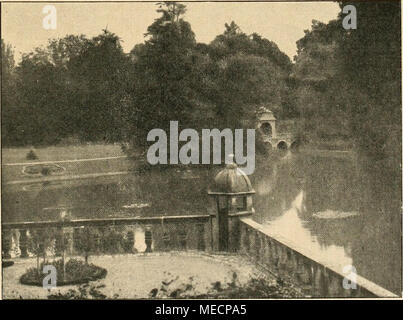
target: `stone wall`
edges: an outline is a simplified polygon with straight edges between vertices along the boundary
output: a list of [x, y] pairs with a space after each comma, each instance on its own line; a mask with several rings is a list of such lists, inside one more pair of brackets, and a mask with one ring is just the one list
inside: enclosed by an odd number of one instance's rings
[[299, 247], [287, 240], [271, 234], [264, 230], [263, 226], [248, 218], [241, 218], [238, 232], [240, 237], [239, 248], [239, 253], [247, 255], [256, 263], [271, 273], [284, 280], [292, 282], [302, 289], [304, 294], [308, 296], [317, 297], [397, 297], [396, 295], [368, 280], [356, 274], [356, 288], [346, 289], [343, 286], [343, 280], [350, 284], [353, 282], [345, 280], [346, 275], [342, 273], [339, 267], [328, 265], [318, 257], [314, 257], [308, 248]]

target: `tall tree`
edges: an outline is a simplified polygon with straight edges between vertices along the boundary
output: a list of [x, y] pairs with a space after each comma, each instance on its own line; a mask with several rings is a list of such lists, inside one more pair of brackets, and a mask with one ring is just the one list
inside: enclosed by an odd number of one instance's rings
[[301, 116], [301, 123], [300, 133], [303, 133], [304, 138], [313, 142], [332, 143], [339, 139], [349, 139], [351, 136], [350, 124], [348, 118], [345, 96], [340, 94], [343, 85], [343, 81], [340, 75], [340, 68], [343, 62], [340, 55], [339, 50], [340, 42], [344, 35], [345, 31], [342, 27], [340, 19], [331, 21], [327, 24], [313, 20], [311, 30], [305, 30], [305, 36], [297, 41], [297, 56], [294, 57], [295, 63], [293, 68], [292, 77], [296, 82], [296, 86], [293, 93]]
[[306, 121], [305, 131], [319, 138], [328, 138], [332, 136], [344, 139], [351, 137], [362, 154], [375, 158], [383, 158], [387, 157], [400, 159], [401, 154], [399, 146], [401, 139], [401, 99], [400, 4], [396, 2], [340, 2], [340, 8], [350, 3], [356, 7], [357, 17], [357, 29], [345, 30], [341, 24], [345, 15], [340, 11], [338, 18], [326, 24], [313, 20], [312, 30], [305, 31], [305, 36], [297, 42], [298, 53], [292, 75], [298, 82], [296, 93], [299, 108]]
[[70, 111], [75, 114], [74, 120], [77, 127], [76, 133], [85, 141], [96, 141], [103, 140], [107, 142], [119, 141], [121, 138], [121, 128], [122, 106], [126, 98], [128, 86], [131, 80], [130, 71], [131, 63], [129, 57], [124, 53], [118, 36], [104, 29], [101, 34], [91, 39], [79, 55], [73, 57], [68, 65], [69, 70], [72, 80], [72, 89], [76, 90], [71, 106], [74, 109]]
[[194, 34], [189, 23], [183, 20], [182, 16], [185, 11], [185, 7], [172, 2], [158, 3], [158, 12], [162, 14], [147, 30], [145, 44], [137, 45], [132, 51], [135, 63], [135, 80], [132, 89], [132, 97], [133, 103], [126, 111], [125, 115], [127, 126], [127, 139], [135, 140], [137, 146], [145, 147], [147, 145], [146, 136], [151, 129], [156, 128], [168, 129], [170, 120], [180, 121], [180, 125], [188, 127], [195, 125], [192, 121], [195, 108], [196, 93], [192, 87], [194, 72], [194, 65], [195, 59], [194, 50], [196, 43]]
[[45, 145], [58, 143], [61, 139], [74, 136], [85, 141], [117, 141], [121, 139], [121, 109], [127, 95], [127, 89], [130, 82], [130, 59], [123, 51], [118, 36], [105, 30], [101, 34], [91, 39], [81, 36], [69, 35], [59, 39], [50, 39], [47, 46], [37, 48], [32, 52], [24, 54], [15, 72], [17, 99], [12, 113], [9, 109], [5, 109], [5, 116], [14, 120], [8, 122], [6, 137], [10, 144], [35, 144]]
[[82, 36], [67, 36], [62, 39], [51, 39], [46, 47], [41, 47], [37, 48], [32, 52], [23, 55], [21, 61], [16, 69], [16, 74], [17, 78], [16, 83], [18, 95], [18, 107], [20, 110], [19, 121], [14, 122], [18, 126], [18, 130], [22, 135], [22, 140], [18, 143], [31, 144], [53, 144], [74, 133], [74, 114], [70, 108], [74, 92], [70, 90], [71, 86], [73, 82], [68, 67], [69, 62], [75, 55], [79, 55], [87, 43], [87, 39]]
[[[345, 81], [354, 93], [351, 97], [348, 105], [353, 129], [356, 134], [359, 147], [365, 153], [372, 156], [380, 157], [391, 156], [400, 159], [401, 155], [400, 145], [401, 139], [401, 11], [400, 2], [390, 1], [381, 2], [363, 2], [353, 3], [357, 11], [357, 29], [346, 32], [340, 45], [340, 54], [343, 61], [342, 75], [344, 76]], [[341, 7], [352, 3], [342, 2]]]
[[15, 85], [15, 71], [14, 52], [11, 45], [4, 43], [6, 42], [1, 38], [1, 70], [2, 74], [1, 85], [1, 94], [2, 116], [2, 144], [7, 145], [13, 142], [13, 137], [17, 135], [15, 123], [18, 119], [19, 110], [16, 102]]
[[262, 104], [269, 106], [279, 117], [282, 112], [282, 106], [283, 94], [287, 87], [286, 79], [288, 78], [291, 67], [291, 63], [288, 57], [278, 49], [276, 45], [268, 40], [263, 38], [256, 34], [250, 36], [244, 33], [234, 21], [225, 25], [226, 30], [215, 38], [209, 46], [209, 53], [214, 64], [211, 76], [215, 83], [211, 96], [216, 108], [216, 112], [221, 125], [228, 126], [233, 128], [242, 127], [243, 119], [254, 119], [255, 112]]

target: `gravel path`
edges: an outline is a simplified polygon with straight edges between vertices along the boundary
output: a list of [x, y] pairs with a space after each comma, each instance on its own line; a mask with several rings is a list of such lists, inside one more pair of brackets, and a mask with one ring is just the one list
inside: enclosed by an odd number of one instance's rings
[[[162, 287], [169, 288], [169, 292], [191, 285], [190, 293], [196, 295], [205, 294], [217, 283], [224, 288], [232, 281], [235, 273], [238, 285], [244, 284], [252, 278], [264, 277], [263, 273], [245, 258], [237, 255], [224, 255], [193, 252], [171, 252], [169, 253], [133, 254], [129, 255], [97, 256], [90, 257], [90, 263], [106, 268], [108, 272], [106, 278], [91, 283], [98, 287], [100, 292], [109, 298], [148, 298], [151, 291], [154, 290], [155, 297], [159, 298], [159, 293]], [[36, 266], [36, 260], [32, 258], [26, 259], [16, 259], [14, 265], [3, 269], [3, 298], [8, 299], [30, 298], [37, 299], [46, 299], [50, 293], [65, 293], [70, 289], [77, 289], [79, 286], [67, 286], [53, 289], [51, 290], [19, 284], [19, 279], [27, 268]]]

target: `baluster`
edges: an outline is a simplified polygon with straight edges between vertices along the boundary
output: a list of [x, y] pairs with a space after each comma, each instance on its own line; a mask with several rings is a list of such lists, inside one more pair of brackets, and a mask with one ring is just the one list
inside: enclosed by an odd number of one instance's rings
[[233, 252], [237, 252], [240, 248], [241, 238], [240, 240], [241, 234], [241, 229], [240, 224], [238, 219], [235, 220], [235, 222], [233, 218], [232, 222], [231, 233], [229, 250]]
[[314, 290], [313, 295], [317, 297], [326, 297], [325, 290], [326, 292], [325, 286], [326, 288], [325, 270], [323, 266], [317, 265], [314, 262], [314, 267], [313, 292]]
[[20, 257], [23, 258], [28, 257], [28, 243], [27, 230], [23, 229], [24, 230], [20, 230], [20, 241], [19, 239], [20, 245], [21, 254]]
[[182, 250], [186, 250], [187, 242], [187, 234], [185, 230], [183, 229], [179, 231], [179, 241], [180, 247]]
[[203, 223], [199, 223], [198, 225], [197, 223], [197, 232], [198, 236], [197, 249], [201, 251], [205, 251], [205, 249], [206, 249], [204, 236], [205, 232], [204, 224]]
[[259, 233], [260, 232], [256, 231], [254, 233], [254, 256], [257, 261], [258, 261], [260, 257], [259, 257], [261, 246], [259, 235]]
[[298, 271], [298, 264], [296, 254], [291, 248], [289, 251], [290, 254], [288, 264], [290, 272], [290, 276], [295, 280], [298, 281], [298, 276], [299, 278]]
[[145, 252], [148, 253], [148, 252], [152, 252], [152, 237], [151, 226], [147, 225], [145, 231], [145, 240], [146, 248]]
[[283, 275], [286, 273], [287, 269], [287, 253], [286, 249], [282, 244], [278, 244], [279, 254], [279, 264], [278, 262], [279, 270], [278, 268], [279, 274]]
[[305, 257], [301, 256], [299, 256], [297, 260], [297, 276], [298, 274], [297, 281], [300, 286], [301, 286], [304, 293], [309, 294], [309, 292], [312, 292], [312, 278], [313, 280], [312, 269], [310, 264], [308, 261], [307, 262]]
[[265, 265], [269, 265], [269, 252], [268, 243], [268, 239], [267, 237], [262, 235], [261, 239], [262, 241], [262, 258], [261, 256], [262, 261]]
[[278, 243], [274, 241], [272, 243], [272, 256], [273, 260], [272, 261], [272, 265], [275, 271], [278, 272], [280, 268], [279, 269], [280, 259], [280, 248]]
[[[101, 237], [99, 229], [95, 227], [91, 227], [92, 229], [92, 234], [93, 240], [92, 238], [93, 244], [92, 249], [94, 254], [95, 252], [97, 255], [100, 251], [101, 243]], [[133, 248], [134, 246], [134, 234], [133, 232]]]
[[353, 297], [373, 297], [373, 295], [371, 295], [365, 294], [363, 288], [357, 284], [356, 289], [349, 289], [351, 290], [344, 289], [344, 291], [348, 291], [348, 296]]
[[[71, 255], [74, 253], [74, 229], [72, 228], [65, 228], [63, 229], [63, 233], [64, 241], [63, 241], [65, 248], [66, 254]], [[83, 231], [86, 232], [86, 230]]]
[[330, 276], [329, 271], [325, 266], [323, 269], [324, 284], [323, 289], [323, 295], [324, 297], [328, 297], [329, 295], [329, 290]]
[[259, 232], [259, 241], [260, 245], [259, 256], [259, 261], [261, 262], [265, 262], [265, 250], [266, 252], [265, 245], [266, 245], [265, 240], [264, 242], [265, 236], [263, 234]]
[[267, 243], [268, 257], [269, 261], [268, 261], [270, 269], [273, 269], [275, 264], [275, 258], [274, 260], [275, 255], [274, 250], [275, 250], [273, 242], [270, 238], [268, 238]]
[[9, 230], [4, 230], [2, 234], [2, 258], [5, 259], [9, 259], [11, 258], [12, 240], [12, 232]]
[[329, 297], [342, 297], [343, 285], [342, 287], [343, 278], [339, 276], [338, 276], [332, 272], [331, 272], [328, 277], [328, 287]]
[[270, 238], [266, 237], [265, 238], [265, 263], [270, 269], [271, 267], [273, 262], [272, 257], [272, 246]]
[[284, 269], [286, 272], [287, 276], [290, 276], [291, 270], [291, 251], [288, 247], [284, 247], [284, 255], [285, 255], [283, 263], [284, 267]]
[[248, 235], [249, 243], [248, 254], [252, 259], [255, 255], [255, 242], [254, 231], [248, 228]]
[[134, 232], [131, 230], [129, 230], [126, 235], [127, 241], [126, 247], [125, 250], [126, 252], [131, 253], [133, 252], [134, 244], [135, 240], [134, 239]]
[[[58, 226], [56, 235], [55, 252], [56, 256], [61, 256], [63, 252], [64, 248], [64, 239], [63, 228]], [[73, 233], [75, 234], [80, 231], [79, 229], [75, 228], [74, 230], [73, 228]], [[79, 238], [79, 236], [78, 236], [74, 238]]]
[[319, 297], [321, 294], [321, 284], [322, 286], [321, 279], [321, 271], [317, 265], [316, 266], [314, 262], [312, 262], [313, 275], [312, 282], [312, 293], [311, 293], [313, 297]]
[[16, 230], [12, 230], [11, 235], [11, 247], [10, 252], [12, 257], [16, 257], [20, 256], [20, 243], [19, 239], [20, 237], [20, 233], [18, 229], [14, 229]]
[[45, 262], [46, 256], [46, 243], [45, 245], [46, 239], [42, 234], [44, 232], [43, 229], [39, 229], [38, 231], [40, 235], [39, 237], [38, 244], [38, 257], [42, 257], [43, 261], [44, 262]]
[[170, 244], [171, 240], [170, 236], [168, 232], [164, 232], [162, 236], [164, 247], [164, 249], [169, 251], [170, 249]]
[[247, 255], [249, 253], [250, 249], [250, 245], [249, 230], [246, 225], [243, 229], [244, 231], [243, 233], [242, 231], [243, 237], [243, 245], [244, 251]]

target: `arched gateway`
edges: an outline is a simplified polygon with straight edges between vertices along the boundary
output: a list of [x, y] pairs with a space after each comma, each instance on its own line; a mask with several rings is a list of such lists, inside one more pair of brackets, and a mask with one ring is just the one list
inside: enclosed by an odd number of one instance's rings
[[260, 107], [258, 111], [257, 110], [258, 116], [258, 128], [262, 131], [265, 136], [272, 138], [276, 138], [277, 134], [276, 133], [276, 119], [271, 111], [264, 107]]
[[263, 138], [267, 145], [271, 145], [273, 149], [286, 150], [291, 148], [292, 145], [292, 150], [297, 150], [294, 137], [291, 133], [278, 133], [276, 129], [276, 119], [272, 111], [267, 108], [263, 106], [257, 110], [257, 120], [256, 129], [261, 131]]

